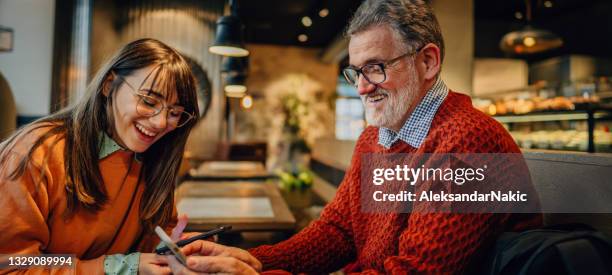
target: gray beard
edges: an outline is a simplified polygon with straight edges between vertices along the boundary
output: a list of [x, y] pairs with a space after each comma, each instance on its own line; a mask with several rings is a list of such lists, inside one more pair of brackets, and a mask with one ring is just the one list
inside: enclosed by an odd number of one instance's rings
[[393, 128], [393, 126], [405, 123], [403, 120], [407, 119], [406, 114], [413, 103], [418, 96], [418, 87], [416, 71], [412, 65], [409, 73], [411, 76], [409, 82], [403, 87], [394, 91], [389, 91], [379, 88], [373, 93], [370, 95], [382, 94], [387, 95], [386, 102], [381, 111], [370, 108], [366, 105], [367, 95], [362, 96], [361, 98], [365, 108], [366, 120], [368, 124], [376, 127]]

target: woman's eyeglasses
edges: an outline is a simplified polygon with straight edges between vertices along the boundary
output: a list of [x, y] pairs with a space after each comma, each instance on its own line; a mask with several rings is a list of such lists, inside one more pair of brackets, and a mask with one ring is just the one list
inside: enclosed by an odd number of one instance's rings
[[126, 79], [118, 75], [117, 75], [132, 91], [134, 95], [138, 97], [138, 102], [136, 106], [137, 113], [142, 116], [151, 117], [155, 116], [162, 112], [164, 109], [168, 109], [167, 117], [167, 121], [170, 126], [177, 128], [179, 128], [187, 124], [194, 116], [184, 110], [184, 108], [180, 106], [167, 106], [165, 101], [155, 96], [148, 95], [149, 92], [145, 91], [139, 91], [132, 86]]

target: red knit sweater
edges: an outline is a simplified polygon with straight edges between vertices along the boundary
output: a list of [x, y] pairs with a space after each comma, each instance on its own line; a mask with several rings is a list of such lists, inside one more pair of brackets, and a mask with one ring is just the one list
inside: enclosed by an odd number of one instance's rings
[[388, 150], [378, 144], [378, 128], [369, 127], [364, 130], [356, 144], [351, 163], [334, 199], [325, 207], [320, 218], [290, 239], [274, 245], [261, 246], [249, 251], [264, 264], [264, 269], [281, 269], [296, 272], [318, 273], [335, 271], [351, 263], [365, 274], [387, 273], [394, 274], [421, 273], [456, 273], [464, 270], [479, 249], [488, 244], [502, 231], [520, 230], [540, 225], [542, 221], [541, 215], [497, 214], [451, 214], [447, 213], [411, 214], [367, 214], [360, 212], [360, 194], [359, 190], [360, 168], [360, 154], [373, 152], [382, 153], [493, 153], [504, 152], [513, 153], [521, 152], [506, 130], [492, 118], [473, 108], [469, 97], [451, 91], [438, 110], [426, 139], [419, 148], [414, 148], [400, 140]]

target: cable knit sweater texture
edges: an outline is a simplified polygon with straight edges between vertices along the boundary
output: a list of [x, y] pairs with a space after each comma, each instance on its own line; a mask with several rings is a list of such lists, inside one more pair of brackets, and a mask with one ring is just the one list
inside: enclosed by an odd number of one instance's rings
[[438, 110], [426, 139], [419, 148], [415, 148], [400, 140], [388, 150], [378, 144], [378, 128], [367, 127], [358, 139], [350, 165], [334, 199], [324, 209], [320, 218], [290, 239], [274, 245], [260, 246], [249, 251], [261, 261], [265, 269], [280, 269], [292, 272], [320, 273], [336, 271], [351, 263], [352, 268], [364, 274], [457, 273], [463, 271], [482, 248], [489, 244], [503, 231], [516, 231], [538, 226], [543, 222], [540, 214], [451, 214], [447, 213], [409, 214], [384, 213], [380, 214], [368, 214], [360, 212], [360, 155], [364, 153], [519, 153], [519, 149], [509, 134], [498, 122], [472, 107], [470, 97], [451, 91]]

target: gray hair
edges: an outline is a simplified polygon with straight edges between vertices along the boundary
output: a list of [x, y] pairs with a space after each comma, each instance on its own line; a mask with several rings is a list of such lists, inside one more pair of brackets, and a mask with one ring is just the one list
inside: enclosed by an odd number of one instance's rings
[[431, 7], [424, 0], [365, 0], [356, 11], [351, 20], [346, 30], [346, 36], [349, 37], [375, 26], [384, 25], [390, 26], [401, 39], [404, 46], [413, 51], [429, 43], [433, 43], [439, 47], [441, 62], [444, 58], [444, 43], [440, 27]]

